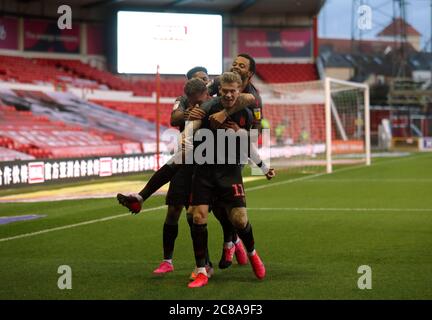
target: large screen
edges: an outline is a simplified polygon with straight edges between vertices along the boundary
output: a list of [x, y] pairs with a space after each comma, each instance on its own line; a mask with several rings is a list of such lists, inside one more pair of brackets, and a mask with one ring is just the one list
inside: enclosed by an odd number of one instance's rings
[[120, 11], [117, 14], [117, 69], [119, 73], [140, 74], [156, 74], [158, 64], [160, 74], [184, 74], [194, 66], [203, 66], [207, 68], [209, 74], [222, 74], [222, 15], [196, 14], [164, 13]]

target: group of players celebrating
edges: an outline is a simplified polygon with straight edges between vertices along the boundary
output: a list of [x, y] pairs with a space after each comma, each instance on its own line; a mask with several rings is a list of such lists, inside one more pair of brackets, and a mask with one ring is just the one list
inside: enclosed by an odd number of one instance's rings
[[[264, 265], [255, 248], [252, 227], [248, 219], [242, 173], [244, 163], [240, 162], [242, 148], [236, 148], [235, 162], [220, 158], [221, 152], [216, 147], [221, 136], [217, 135], [215, 131], [224, 130], [227, 135], [248, 136], [251, 128], [259, 129], [262, 112], [262, 102], [258, 92], [251, 82], [255, 69], [255, 60], [247, 54], [239, 54], [233, 61], [230, 71], [225, 73], [211, 81], [204, 67], [195, 67], [187, 73], [188, 80], [184, 87], [184, 95], [176, 99], [171, 116], [171, 125], [178, 127], [182, 133], [179, 152], [153, 175], [145, 186], [139, 193], [117, 194], [118, 202], [135, 214], [139, 213], [145, 200], [166, 183], [170, 182], [166, 200], [168, 208], [163, 229], [163, 262], [154, 270], [154, 274], [162, 275], [174, 271], [173, 258], [174, 245], [178, 232], [178, 221], [184, 206], [187, 211], [187, 218], [192, 238], [196, 267], [192, 273], [188, 287], [193, 288], [205, 286], [214, 271], [208, 252], [208, 235], [207, 224], [208, 214], [211, 210], [222, 226], [224, 240], [222, 256], [219, 262], [219, 268], [224, 269], [230, 267], [235, 254], [238, 264], [245, 265], [250, 261], [255, 276], [259, 279], [263, 279], [266, 273]], [[197, 136], [205, 128], [214, 133], [214, 149], [212, 161], [188, 164], [185, 160], [190, 150], [188, 146], [197, 147], [197, 142], [188, 140], [188, 131]], [[275, 171], [267, 166], [260, 158], [254, 146], [249, 144], [247, 157], [261, 169], [269, 181], [275, 176]]]

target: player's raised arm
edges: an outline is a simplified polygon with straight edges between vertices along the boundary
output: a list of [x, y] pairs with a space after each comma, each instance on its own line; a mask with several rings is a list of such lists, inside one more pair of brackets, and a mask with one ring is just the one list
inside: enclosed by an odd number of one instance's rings
[[248, 93], [241, 93], [234, 106], [229, 110], [227, 112], [228, 115], [231, 115], [253, 104], [255, 104], [255, 98], [252, 94]]
[[228, 110], [223, 110], [212, 115], [209, 118], [211, 122], [213, 127], [218, 127], [224, 123], [227, 118], [231, 115], [237, 112], [242, 110], [251, 105], [255, 104], [255, 97], [251, 94], [247, 93], [243, 93], [241, 94], [240, 94], [235, 103], [233, 107]]

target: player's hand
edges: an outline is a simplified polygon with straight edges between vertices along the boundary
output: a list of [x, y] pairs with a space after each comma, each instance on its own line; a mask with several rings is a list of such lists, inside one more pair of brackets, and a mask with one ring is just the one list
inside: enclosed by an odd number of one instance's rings
[[190, 109], [186, 109], [183, 113], [183, 117], [184, 121], [187, 121], [189, 118], [190, 113]]
[[222, 128], [227, 129], [233, 129], [236, 133], [239, 129], [240, 131], [240, 128], [237, 123], [233, 122], [235, 121], [227, 120], [222, 126]]
[[272, 178], [276, 176], [276, 173], [274, 169], [272, 168], [270, 168], [268, 172], [265, 175], [267, 179], [267, 180], [271, 180]]
[[228, 116], [225, 110], [222, 110], [209, 116], [210, 124], [213, 128], [220, 128], [227, 118]]
[[197, 105], [195, 105], [189, 112], [189, 116], [188, 120], [191, 121], [195, 120], [199, 120], [203, 119], [206, 115], [206, 112], [203, 110]]

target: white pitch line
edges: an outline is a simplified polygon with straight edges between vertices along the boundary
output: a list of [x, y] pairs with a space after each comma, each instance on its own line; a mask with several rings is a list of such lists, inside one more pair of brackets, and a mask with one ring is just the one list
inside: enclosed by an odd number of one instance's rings
[[[311, 180], [323, 176], [330, 176], [324, 172], [323, 173], [313, 174], [315, 175], [306, 176], [294, 179], [285, 180], [283, 181], [270, 183], [257, 186], [249, 188], [245, 188], [245, 191], [251, 191], [258, 190], [275, 186], [293, 183], [293, 182], [297, 182], [307, 180]], [[370, 166], [366, 166], [363, 164], [356, 166], [349, 167], [340, 169], [333, 171], [330, 175], [334, 175], [338, 173], [343, 172], [355, 170], [364, 168], [368, 168], [372, 166], [377, 166], [395, 162], [416, 159], [420, 157], [414, 156], [415, 157], [410, 157], [393, 159], [388, 161], [384, 161], [376, 163], [372, 163]], [[324, 179], [318, 181], [325, 181]]]
[[387, 183], [389, 182], [394, 183], [392, 182], [399, 183], [431, 183], [432, 179], [420, 179], [422, 178], [416, 179], [412, 178], [402, 179], [404, 178], [384, 179], [375, 178], [369, 179], [354, 178], [352, 179], [324, 179], [313, 181], [307, 181], [310, 182], [339, 182], [343, 183], [350, 182], [378, 182]]
[[267, 211], [278, 211], [276, 210], [283, 211], [355, 211], [360, 212], [375, 211], [392, 212], [396, 211], [397, 212], [432, 212], [432, 208], [305, 208], [291, 207], [293, 208], [288, 207], [282, 208], [277, 207], [273, 208], [248, 208], [248, 210]]
[[[27, 233], [19, 235], [0, 239], [0, 242], [8, 241], [17, 239], [24, 238], [56, 231], [68, 229], [81, 226], [115, 219], [131, 215], [130, 213], [125, 213], [127, 214], [123, 214], [111, 216], [103, 218], [86, 221], [74, 224], [58, 227], [47, 229], [29, 233]], [[165, 205], [152, 208], [145, 209], [140, 212], [147, 212], [165, 208], [166, 206]]]
[[315, 174], [310, 176], [306, 176], [298, 178], [286, 180], [283, 181], [270, 183], [257, 186], [244, 189], [246, 190], [244, 191], [252, 191], [267, 188], [276, 186], [281, 185], [297, 182], [305, 180], [308, 180], [325, 175], [327, 174], [325, 173], [318, 173], [320, 174]]

